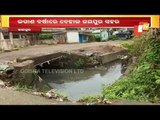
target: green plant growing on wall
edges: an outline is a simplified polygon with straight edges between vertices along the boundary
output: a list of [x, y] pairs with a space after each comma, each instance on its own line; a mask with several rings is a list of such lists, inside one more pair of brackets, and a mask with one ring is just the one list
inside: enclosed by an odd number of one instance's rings
[[75, 62], [76, 69], [77, 68], [82, 68], [83, 67], [85, 63], [84, 59], [80, 58]]
[[97, 63], [97, 61], [96, 56], [92, 56], [87, 59], [87, 63], [92, 64]]

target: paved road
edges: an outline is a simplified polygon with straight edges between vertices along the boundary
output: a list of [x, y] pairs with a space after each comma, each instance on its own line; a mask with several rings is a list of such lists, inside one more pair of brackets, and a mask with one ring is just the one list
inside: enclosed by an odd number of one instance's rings
[[93, 47], [102, 45], [115, 44], [119, 41], [114, 42], [116, 41], [109, 41], [107, 42], [94, 42], [90, 43], [74, 44], [66, 44], [50, 45], [51, 46], [45, 45], [41, 45], [33, 46], [21, 49], [17, 51], [7, 52], [4, 53], [0, 53], [0, 63], [4, 63], [10, 61], [11, 61], [19, 57], [29, 57], [41, 55], [51, 54], [57, 52], [70, 51], [80, 49], [87, 47]]

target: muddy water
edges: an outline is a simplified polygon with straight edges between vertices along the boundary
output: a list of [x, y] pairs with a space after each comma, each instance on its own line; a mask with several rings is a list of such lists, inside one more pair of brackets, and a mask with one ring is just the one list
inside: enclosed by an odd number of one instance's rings
[[47, 84], [50, 87], [57, 90], [57, 92], [67, 95], [70, 100], [77, 100], [83, 97], [84, 96], [101, 94], [102, 88], [102, 84], [109, 85], [113, 83], [122, 75], [121, 70], [121, 63], [118, 61], [110, 63], [107, 65], [103, 66], [92, 69], [87, 69], [75, 70], [73, 69], [68, 72], [66, 71], [68, 70], [61, 72], [54, 72], [47, 74], [40, 75], [43, 80], [43, 84]]

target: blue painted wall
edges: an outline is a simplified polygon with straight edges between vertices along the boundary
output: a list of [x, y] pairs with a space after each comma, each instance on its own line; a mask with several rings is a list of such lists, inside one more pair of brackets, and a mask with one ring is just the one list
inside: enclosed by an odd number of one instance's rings
[[80, 43], [84, 43], [87, 39], [87, 35], [80, 34], [79, 37], [79, 41]]

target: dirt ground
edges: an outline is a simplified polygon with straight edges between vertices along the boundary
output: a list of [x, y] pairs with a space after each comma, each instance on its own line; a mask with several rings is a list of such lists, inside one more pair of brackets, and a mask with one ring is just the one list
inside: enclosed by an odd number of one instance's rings
[[115, 102], [108, 104], [91, 104], [85, 103], [85, 104], [76, 102], [72, 101], [74, 102], [68, 102], [62, 101], [64, 102], [57, 101], [53, 99], [49, 99], [42, 97], [30, 94], [25, 92], [19, 91], [14, 90], [9, 88], [10, 89], [6, 88], [0, 88], [0, 105], [159, 105], [159, 103], [140, 102], [134, 101], [121, 101]]
[[115, 45], [110, 46], [112, 45], [100, 45], [96, 47], [89, 47], [77, 50], [75, 50], [72, 52], [79, 54], [85, 54], [89, 53], [89, 52], [98, 54], [99, 55], [106, 53], [117, 52], [123, 50], [125, 50], [118, 45], [119, 44], [113, 44]]
[[48, 99], [43, 97], [30, 94], [25, 92], [13, 90], [14, 89], [4, 88], [0, 88], [0, 105], [82, 105], [84, 104], [73, 102], [68, 102], [62, 101], [64, 102], [57, 101], [53, 99]]
[[74, 44], [65, 44], [49, 45], [38, 45], [32, 46], [25, 48], [21, 49], [17, 51], [8, 52], [0, 53], [0, 63], [3, 64], [1, 63], [6, 63], [10, 61], [14, 60], [19, 57], [31, 57], [41, 55], [51, 54], [57, 52], [73, 51], [74, 50], [83, 49], [88, 47], [90, 48], [94, 48], [98, 46], [100, 46], [99, 48], [103, 47], [101, 46], [111, 45], [116, 46], [120, 46], [119, 43], [121, 41], [110, 41], [106, 42], [94, 42], [90, 43]]

